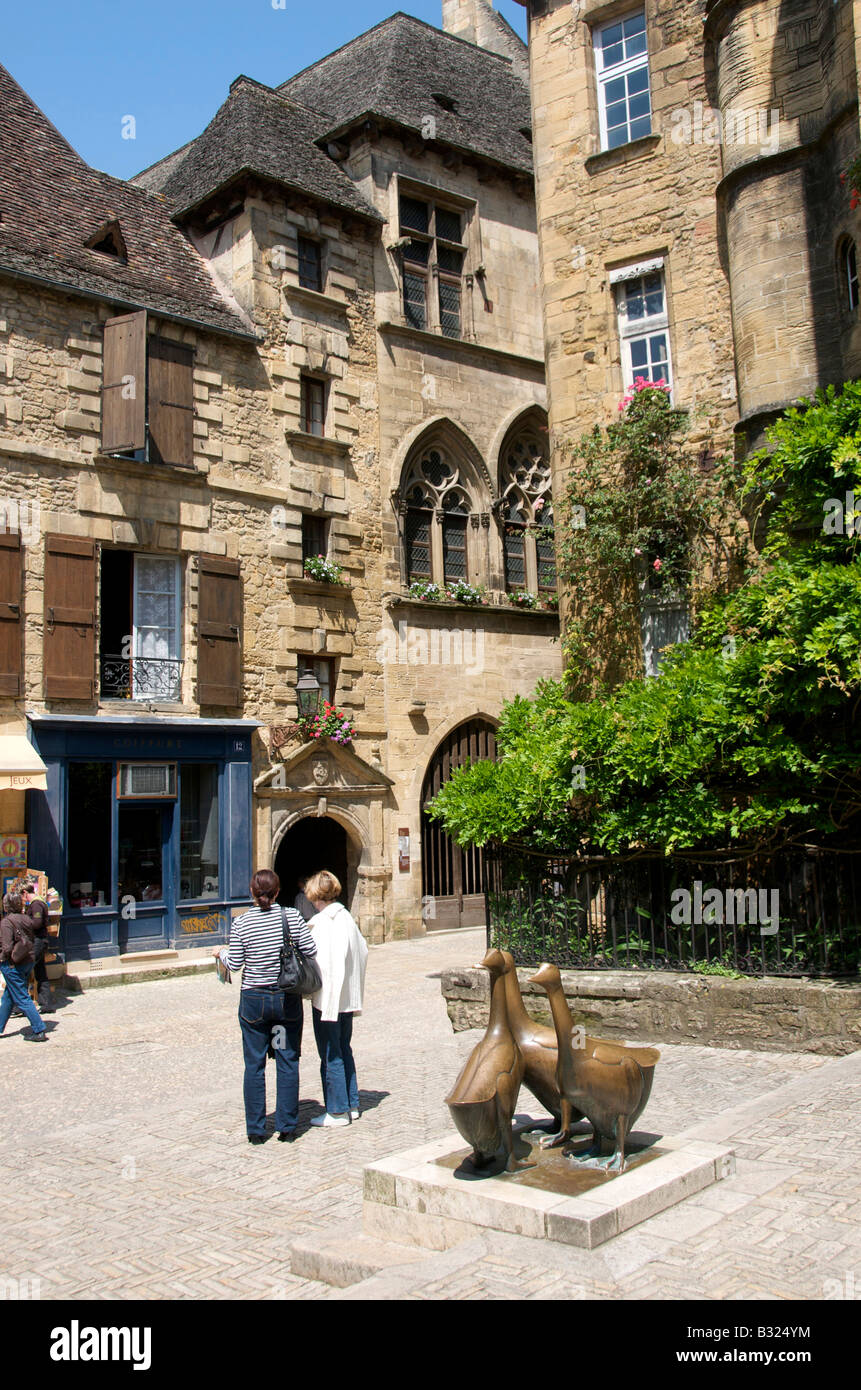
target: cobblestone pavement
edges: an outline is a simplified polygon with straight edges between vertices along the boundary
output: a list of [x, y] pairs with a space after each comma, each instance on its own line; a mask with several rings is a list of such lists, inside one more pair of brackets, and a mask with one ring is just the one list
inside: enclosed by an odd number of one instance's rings
[[[443, 1098], [478, 1034], [453, 1035], [440, 993], [439, 970], [473, 963], [483, 952], [483, 932], [469, 931], [370, 948], [366, 1008], [353, 1033], [364, 1115], [346, 1130], [308, 1130], [306, 1121], [323, 1107], [310, 1018], [305, 1029], [299, 1139], [292, 1145], [249, 1146], [245, 1140], [237, 988], [220, 986], [213, 974], [99, 990], [70, 998], [54, 1017], [50, 1044], [35, 1048], [23, 1042], [21, 1020], [12, 1020], [0, 1042], [0, 1202], [4, 1233], [0, 1280], [39, 1278], [42, 1298], [544, 1299], [549, 1298], [814, 1298], [833, 1295], [850, 1272], [861, 1289], [861, 1053], [845, 1059], [665, 1045], [645, 1123], [652, 1132], [676, 1134], [694, 1127], [701, 1137], [732, 1141], [739, 1155], [738, 1174], [591, 1253], [494, 1233], [343, 1291], [295, 1277], [289, 1271], [289, 1244], [295, 1237], [351, 1225], [361, 1217], [361, 1168], [371, 1160], [436, 1138], [451, 1129]], [[8, 1200], [24, 1172], [31, 1193], [24, 1209]]]

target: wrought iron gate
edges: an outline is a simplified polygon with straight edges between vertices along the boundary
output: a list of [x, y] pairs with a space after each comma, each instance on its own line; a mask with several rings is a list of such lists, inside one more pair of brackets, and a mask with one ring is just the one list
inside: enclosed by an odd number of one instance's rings
[[424, 780], [421, 799], [422, 867], [422, 890], [425, 903], [425, 920], [428, 931], [480, 925], [485, 922], [485, 860], [483, 850], [476, 848], [461, 849], [426, 813], [425, 808], [456, 769], [468, 761], [496, 760], [495, 728], [488, 721], [476, 719], [457, 726], [438, 747], [430, 763]]

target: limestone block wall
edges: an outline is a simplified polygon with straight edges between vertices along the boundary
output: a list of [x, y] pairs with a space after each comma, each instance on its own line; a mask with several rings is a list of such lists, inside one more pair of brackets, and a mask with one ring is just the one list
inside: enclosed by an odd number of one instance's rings
[[726, 441], [736, 416], [736, 386], [729, 293], [714, 194], [721, 176], [720, 147], [701, 139], [702, 113], [710, 103], [702, 39], [704, 1], [651, 0], [646, 4], [653, 134], [616, 149], [601, 152], [593, 28], [637, 7], [585, 2], [575, 6], [552, 0], [529, 21], [537, 202], [542, 265], [543, 303], [554, 465], [560, 479], [566, 468], [569, 442], [597, 422], [613, 419], [624, 388], [615, 300], [609, 273], [615, 269], [664, 258], [675, 403], [689, 410], [702, 437]]
[[[817, 388], [854, 374], [858, 359], [857, 315], [851, 315], [838, 259], [841, 239], [858, 234], [858, 219], [839, 180], [857, 149], [858, 91], [852, 6], [817, 0], [760, 1], [754, 4], [723, 3], [710, 5], [705, 39], [713, 52], [716, 100], [726, 125], [748, 124], [747, 138], [724, 141], [723, 152], [724, 181], [719, 192], [725, 218], [742, 420], [751, 421], [753, 439], [761, 415]], [[751, 130], [758, 120], [759, 138]]]

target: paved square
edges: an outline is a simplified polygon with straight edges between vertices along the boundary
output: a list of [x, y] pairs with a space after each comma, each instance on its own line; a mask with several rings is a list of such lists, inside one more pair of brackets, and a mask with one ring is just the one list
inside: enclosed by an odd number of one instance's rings
[[[354, 1227], [361, 1217], [363, 1165], [452, 1131], [443, 1098], [478, 1034], [452, 1034], [437, 978], [442, 967], [472, 965], [483, 954], [483, 931], [469, 931], [371, 947], [365, 1011], [353, 1034], [364, 1116], [346, 1130], [307, 1130], [307, 1120], [321, 1109], [319, 1070], [308, 1018], [302, 1059], [300, 1136], [293, 1145], [249, 1146], [245, 1140], [237, 985], [222, 987], [213, 974], [98, 990], [70, 998], [54, 1017], [51, 1043], [37, 1049], [23, 1042], [16, 1019], [0, 1040], [0, 1178], [5, 1234], [0, 1281], [38, 1278], [42, 1298], [422, 1298], [824, 1298], [861, 1287], [861, 1053], [842, 1059], [665, 1045], [641, 1129], [731, 1143], [738, 1155], [738, 1174], [594, 1250], [541, 1249], [524, 1237], [494, 1233], [341, 1291], [290, 1274], [289, 1246], [293, 1238]], [[32, 1191], [26, 1212], [7, 1198], [23, 1171]], [[519, 1111], [541, 1113], [524, 1091]], [[274, 1102], [274, 1068], [268, 1068], [270, 1111]]]

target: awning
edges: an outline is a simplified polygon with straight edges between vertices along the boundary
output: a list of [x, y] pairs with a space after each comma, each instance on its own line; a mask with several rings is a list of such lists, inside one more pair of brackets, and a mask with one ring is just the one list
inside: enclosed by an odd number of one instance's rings
[[0, 790], [47, 789], [46, 766], [32, 744], [22, 735], [2, 735], [0, 739]]

